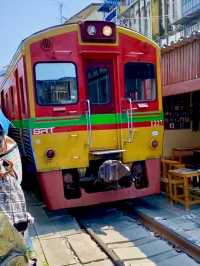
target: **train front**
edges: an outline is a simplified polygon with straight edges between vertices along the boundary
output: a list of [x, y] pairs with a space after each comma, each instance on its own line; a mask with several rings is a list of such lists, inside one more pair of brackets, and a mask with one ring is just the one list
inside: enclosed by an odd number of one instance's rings
[[49, 209], [69, 208], [144, 196], [159, 192], [160, 158], [162, 149], [163, 127], [163, 119], [160, 80], [159, 49], [156, 44], [145, 37], [128, 29], [117, 27], [112, 23], [91, 21], [87, 21], [80, 24], [68, 24], [41, 32], [35, 35], [28, 41], [27, 64], [27, 71], [32, 133], [32, 144], [37, 174], [44, 198]]

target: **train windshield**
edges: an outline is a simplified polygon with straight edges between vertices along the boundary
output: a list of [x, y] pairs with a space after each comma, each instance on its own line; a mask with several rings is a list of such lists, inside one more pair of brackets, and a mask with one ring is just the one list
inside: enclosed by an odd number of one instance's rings
[[35, 66], [36, 86], [37, 103], [40, 105], [57, 105], [72, 104], [77, 102], [77, 86], [76, 69], [74, 64], [70, 63], [39, 63]]
[[153, 64], [147, 63], [127, 63], [125, 66], [125, 97], [127, 98], [131, 98], [132, 101], [151, 101], [156, 99], [156, 80], [155, 67]]

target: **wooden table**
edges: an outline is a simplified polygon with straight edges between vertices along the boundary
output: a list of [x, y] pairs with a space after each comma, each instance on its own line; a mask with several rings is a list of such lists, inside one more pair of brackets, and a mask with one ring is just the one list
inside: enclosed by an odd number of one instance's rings
[[[200, 175], [200, 171], [198, 170], [194, 170], [186, 168], [179, 168], [181, 169], [170, 170], [168, 175], [169, 181], [169, 188], [171, 196], [172, 201], [171, 201], [173, 204], [173, 201], [178, 202], [184, 205], [187, 210], [189, 209], [190, 205], [196, 204], [200, 204], [200, 196], [194, 195], [190, 195], [190, 186], [189, 186], [191, 182], [194, 177], [199, 177]], [[177, 189], [178, 187], [182, 187], [183, 191], [183, 193], [179, 195], [178, 196]], [[177, 180], [177, 183], [172, 182]]]

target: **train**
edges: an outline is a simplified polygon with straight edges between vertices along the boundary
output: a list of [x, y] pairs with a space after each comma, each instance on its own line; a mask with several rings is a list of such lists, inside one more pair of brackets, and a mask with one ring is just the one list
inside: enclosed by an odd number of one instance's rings
[[160, 71], [160, 48], [154, 41], [133, 30], [105, 21], [84, 21], [76, 23], [68, 23], [48, 28], [34, 34], [22, 41], [9, 66], [0, 89], [1, 108], [11, 122], [10, 135], [18, 144], [22, 160], [31, 172], [35, 173], [45, 204], [49, 210], [78, 207], [146, 196], [160, 192], [160, 158], [162, 153], [163, 133], [163, 116]]

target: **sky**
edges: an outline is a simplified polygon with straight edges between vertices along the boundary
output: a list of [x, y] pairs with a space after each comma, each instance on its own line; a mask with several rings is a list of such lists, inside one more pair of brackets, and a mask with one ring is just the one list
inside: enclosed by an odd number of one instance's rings
[[98, 3], [103, 1], [101, 0], [0, 0], [0, 70], [4, 69], [10, 63], [11, 59], [18, 47], [21, 41], [33, 33], [50, 26], [56, 25], [60, 23], [59, 1], [63, 3], [63, 15], [65, 18], [69, 18], [84, 8], [91, 3]]

